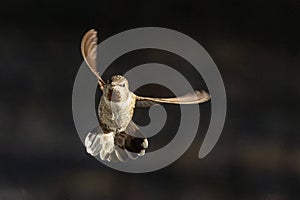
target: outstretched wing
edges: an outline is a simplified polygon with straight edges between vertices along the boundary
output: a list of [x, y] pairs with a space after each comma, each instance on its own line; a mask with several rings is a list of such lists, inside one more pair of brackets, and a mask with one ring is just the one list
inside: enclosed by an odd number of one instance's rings
[[102, 91], [105, 84], [105, 83], [99, 74], [97, 70], [97, 65], [96, 61], [97, 55], [97, 40], [98, 40], [97, 36], [97, 32], [93, 29], [90, 29], [83, 37], [81, 43], [81, 52], [84, 59], [88, 66], [92, 72], [98, 79], [98, 81], [101, 89]]
[[195, 90], [194, 92], [183, 95], [183, 96], [171, 98], [157, 98], [147, 97], [143, 97], [136, 95], [136, 107], [149, 107], [153, 105], [154, 104], [160, 103], [179, 104], [194, 104], [203, 103], [209, 100], [210, 100], [210, 95], [206, 92], [202, 90], [202, 91]]

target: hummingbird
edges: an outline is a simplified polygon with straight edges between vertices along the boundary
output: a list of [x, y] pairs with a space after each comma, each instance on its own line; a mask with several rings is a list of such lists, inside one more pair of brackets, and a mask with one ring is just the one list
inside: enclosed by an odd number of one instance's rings
[[96, 30], [90, 29], [83, 37], [81, 43], [81, 52], [84, 60], [92, 73], [97, 77], [99, 87], [102, 93], [98, 107], [98, 113], [99, 125], [88, 133], [85, 139], [85, 144], [86, 150], [90, 155], [95, 156], [99, 155], [101, 160], [110, 161], [119, 161], [124, 162], [130, 159], [136, 159], [140, 156], [143, 156], [148, 146], [148, 140], [141, 132], [139, 128], [132, 120], [135, 108], [140, 107], [150, 107], [153, 105], [162, 103], [173, 104], [195, 104], [207, 102], [210, 98], [209, 94], [203, 90], [196, 90], [179, 97], [165, 98], [142, 97], [129, 90], [129, 82], [123, 75], [114, 75], [106, 82], [102, 79], [97, 70], [97, 65], [96, 61], [97, 55], [97, 43], [98, 39]]

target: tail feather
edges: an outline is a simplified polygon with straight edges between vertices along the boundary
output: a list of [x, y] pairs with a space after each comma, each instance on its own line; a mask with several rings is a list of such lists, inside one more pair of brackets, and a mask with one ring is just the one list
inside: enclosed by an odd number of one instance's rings
[[133, 153], [144, 154], [146, 149], [148, 148], [148, 140], [145, 138], [141, 138], [135, 137], [124, 132], [121, 132], [115, 135], [115, 144], [119, 147]]

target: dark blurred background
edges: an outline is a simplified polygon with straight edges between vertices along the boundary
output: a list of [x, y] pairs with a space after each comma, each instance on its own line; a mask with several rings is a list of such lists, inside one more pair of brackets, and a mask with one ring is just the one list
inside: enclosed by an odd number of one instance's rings
[[[0, 154], [0, 199], [73, 199], [192, 199], [246, 199], [273, 200], [300, 199], [300, 169], [299, 103], [300, 95], [300, 59], [299, 36], [300, 0], [262, 1], [257, 0], [247, 1], [231, 0], [189, 1], [177, 0], [155, 1], [119, 1], [111, 0], [65, 1], [11, 0], [0, 2]], [[182, 157], [171, 165], [159, 171], [143, 174], [128, 174], [108, 168], [87, 154], [77, 134], [73, 121], [71, 103], [73, 81], [82, 62], [80, 51], [80, 41], [83, 34], [92, 27], [99, 30], [100, 41], [122, 31], [143, 26], [155, 26], [169, 28], [185, 33], [199, 42], [209, 53], [219, 68], [225, 84], [228, 100], [228, 112], [225, 126], [219, 141], [211, 153], [205, 159], [197, 160], [197, 155], [207, 127], [205, 120], [209, 119], [209, 115], [204, 115], [204, 122], [194, 143]], [[149, 57], [153, 60], [165, 62], [159, 51], [151, 52], [146, 51], [128, 55], [129, 62], [118, 61], [119, 65], [123, 64], [129, 66], [139, 56]], [[176, 55], [164, 55], [165, 60], [176, 65]], [[168, 135], [171, 131], [166, 130], [158, 135]], [[200, 107], [209, 111], [209, 103]], [[195, 85], [198, 80], [192, 79]]]

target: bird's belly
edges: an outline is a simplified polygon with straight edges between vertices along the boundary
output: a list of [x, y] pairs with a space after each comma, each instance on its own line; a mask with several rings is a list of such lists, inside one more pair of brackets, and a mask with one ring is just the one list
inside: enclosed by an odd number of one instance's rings
[[118, 128], [120, 132], [125, 130], [132, 118], [134, 110], [134, 105], [131, 101], [118, 103], [108, 103], [104, 100], [103, 96], [100, 101], [98, 112], [100, 121], [103, 125], [104, 123], [108, 129], [115, 131], [116, 131]]

